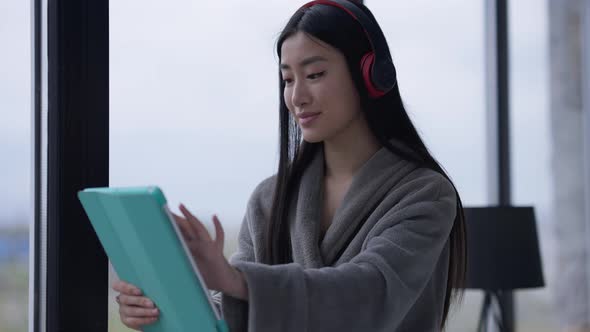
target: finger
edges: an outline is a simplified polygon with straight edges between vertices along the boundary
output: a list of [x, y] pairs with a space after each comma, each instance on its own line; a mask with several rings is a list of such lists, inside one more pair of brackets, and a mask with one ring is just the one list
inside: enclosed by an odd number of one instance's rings
[[112, 289], [116, 291], [121, 292], [122, 288], [122, 282], [119, 280], [115, 280], [114, 282], [113, 280], [112, 286], [111, 284]]
[[140, 289], [134, 285], [130, 283], [125, 282], [121, 280], [118, 280], [113, 283], [113, 289], [123, 294], [130, 295], [141, 295], [142, 293]]
[[176, 220], [176, 221], [180, 229], [183, 236], [186, 241], [190, 241], [196, 238], [196, 234], [194, 234], [194, 232], [192, 228], [187, 220], [183, 218], [180, 218]]
[[135, 306], [149, 308], [155, 308], [155, 304], [149, 298], [141, 296], [120, 295], [119, 298], [119, 303], [120, 303], [127, 306]]
[[158, 317], [159, 315], [159, 310], [156, 308], [145, 308], [129, 306], [122, 306], [120, 311], [121, 315], [127, 316], [130, 317]]
[[224, 238], [225, 236], [223, 228], [217, 216], [218, 215], [213, 215], [213, 224], [214, 222], [216, 236], [215, 241], [216, 245], [222, 249], [223, 249], [224, 242]]
[[189, 222], [189, 224], [192, 228], [197, 236], [198, 239], [201, 240], [208, 241], [212, 241], [212, 240], [208, 232], [204, 226], [197, 217], [196, 217], [189, 212], [183, 204], [180, 204], [180, 207], [181, 211], [185, 216]]
[[155, 322], [158, 318], [156, 317], [143, 318], [131, 317], [122, 317], [122, 322], [127, 326], [133, 329], [135, 329], [139, 331], [142, 327], [142, 326], [151, 324]]
[[184, 219], [183, 217], [178, 215], [171, 211], [170, 212], [175, 219], [175, 220], [182, 219], [180, 220]]

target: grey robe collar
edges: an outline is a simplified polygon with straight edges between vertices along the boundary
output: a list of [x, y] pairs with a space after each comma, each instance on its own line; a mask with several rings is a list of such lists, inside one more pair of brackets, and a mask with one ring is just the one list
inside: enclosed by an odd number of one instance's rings
[[[402, 162], [402, 158], [390, 152], [387, 148], [383, 147], [364, 163], [353, 177], [351, 184], [342, 201], [335, 211], [332, 222], [319, 244], [320, 228], [320, 221], [323, 204], [324, 180], [324, 153], [322, 144], [317, 150], [312, 160], [302, 175], [296, 204], [291, 204], [291, 209], [296, 205], [296, 211], [290, 211], [290, 230], [293, 256], [293, 260], [309, 268], [316, 268], [324, 266], [330, 266], [337, 262], [338, 257], [345, 249], [350, 239], [366, 219], [371, 212], [393, 186], [392, 182], [397, 182], [400, 176], [393, 176], [402, 168], [408, 168], [408, 163]], [[402, 148], [398, 141], [389, 141]]]

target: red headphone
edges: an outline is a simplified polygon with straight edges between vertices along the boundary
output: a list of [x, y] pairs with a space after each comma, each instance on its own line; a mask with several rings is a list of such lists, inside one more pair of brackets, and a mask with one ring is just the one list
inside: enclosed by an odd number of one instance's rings
[[397, 84], [396, 73], [384, 35], [373, 16], [367, 8], [367, 14], [360, 8], [361, 4], [345, 0], [316, 0], [305, 4], [300, 8], [307, 8], [316, 5], [327, 5], [336, 7], [342, 9], [357, 21], [363, 29], [372, 47], [372, 51], [367, 52], [362, 58], [360, 64], [361, 70], [368, 93], [371, 98], [378, 98], [384, 95], [388, 92]]

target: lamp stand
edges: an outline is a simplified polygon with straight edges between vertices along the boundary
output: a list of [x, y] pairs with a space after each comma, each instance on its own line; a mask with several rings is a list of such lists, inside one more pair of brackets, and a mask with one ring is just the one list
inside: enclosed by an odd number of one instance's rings
[[[496, 328], [494, 332], [496, 331], [503, 332], [510, 332], [506, 325], [505, 318], [505, 313], [506, 308], [504, 308], [503, 301], [501, 300], [503, 292], [499, 291], [485, 290], [484, 297], [477, 330], [479, 332], [487, 332], [489, 324], [488, 325], [488, 320], [491, 316], [493, 318], [493, 322]], [[493, 306], [494, 302], [496, 304], [498, 309], [497, 311], [493, 310]]]

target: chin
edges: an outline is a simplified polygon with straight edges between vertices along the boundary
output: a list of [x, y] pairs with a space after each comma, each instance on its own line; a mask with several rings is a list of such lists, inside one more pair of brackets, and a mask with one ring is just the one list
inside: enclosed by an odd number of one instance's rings
[[315, 133], [311, 133], [303, 131], [302, 136], [304, 141], [305, 141], [309, 143], [318, 143], [323, 141], [324, 140], [324, 136], [323, 135], [319, 135]]

